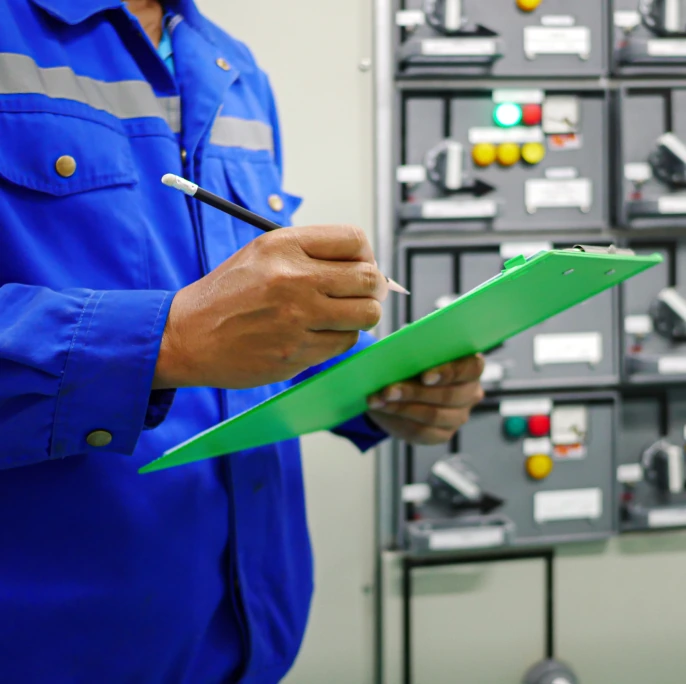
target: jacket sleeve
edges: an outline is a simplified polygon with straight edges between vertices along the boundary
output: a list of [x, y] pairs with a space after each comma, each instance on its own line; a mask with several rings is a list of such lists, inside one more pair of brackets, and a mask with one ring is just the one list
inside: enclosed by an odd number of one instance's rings
[[[0, 468], [16, 467], [79, 454], [102, 453], [132, 454], [142, 430], [154, 427], [164, 419], [174, 396], [173, 391], [150, 392], [162, 335], [174, 293], [163, 291], [96, 291], [76, 289], [57, 292], [46, 288], [19, 284], [8, 284], [0, 287], [0, 434], [2, 438]], [[104, 446], [89, 446], [88, 435], [99, 429], [111, 434], [111, 442]]]
[[[357, 446], [363, 452], [372, 448], [388, 437], [388, 434], [373, 423], [365, 413], [331, 430], [335, 434], [347, 438]], [[373, 344], [377, 340], [370, 334], [361, 331], [357, 344], [346, 353], [308, 370], [302, 373], [294, 379], [294, 383], [300, 382], [321, 372], [339, 363], [354, 354]]]

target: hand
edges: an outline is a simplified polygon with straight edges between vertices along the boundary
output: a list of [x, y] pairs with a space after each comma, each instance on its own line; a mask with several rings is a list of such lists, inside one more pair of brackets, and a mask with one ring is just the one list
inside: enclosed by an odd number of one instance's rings
[[368, 415], [376, 424], [390, 435], [414, 444], [434, 445], [448, 442], [456, 432], [469, 418], [471, 409], [483, 399], [484, 393], [479, 381], [484, 368], [484, 361], [481, 354], [453, 362], [426, 372], [418, 379], [392, 385], [368, 399]]
[[320, 226], [282, 230], [266, 233], [250, 243], [205, 277], [178, 292], [173, 301], [163, 338], [153, 387], [157, 389], [191, 386], [207, 386], [223, 388], [249, 388], [286, 380], [309, 368], [349, 350], [357, 342], [360, 330], [368, 330], [376, 326], [381, 316], [381, 303], [388, 294], [387, 282], [376, 267], [373, 252], [362, 230], [346, 226]]

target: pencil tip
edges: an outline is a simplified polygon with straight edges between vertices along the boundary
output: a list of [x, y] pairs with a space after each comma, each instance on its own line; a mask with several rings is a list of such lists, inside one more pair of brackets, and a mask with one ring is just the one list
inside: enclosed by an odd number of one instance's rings
[[411, 293], [407, 289], [393, 280], [387, 277], [387, 279], [389, 286], [389, 290], [401, 294], [408, 295]]

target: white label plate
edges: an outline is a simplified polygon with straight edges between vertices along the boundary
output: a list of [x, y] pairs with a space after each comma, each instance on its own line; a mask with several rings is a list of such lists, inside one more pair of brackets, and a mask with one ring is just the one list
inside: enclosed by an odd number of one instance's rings
[[552, 364], [562, 364], [581, 363], [598, 364], [602, 359], [602, 335], [596, 331], [591, 333], [580, 333], [558, 334], [538, 335], [534, 337], [534, 362], [538, 367]]
[[523, 452], [525, 456], [531, 456], [541, 454], [550, 455], [552, 452], [552, 447], [551, 440], [546, 437], [541, 438], [528, 438], [523, 440]]
[[575, 20], [573, 16], [569, 15], [547, 15], [541, 17], [541, 25], [547, 27], [570, 27], [575, 25]]
[[542, 143], [544, 140], [543, 130], [539, 127], [524, 127], [519, 126], [510, 128], [486, 127], [476, 127], [469, 129], [468, 134], [469, 142], [473, 145], [480, 143], [489, 143], [498, 144], [506, 142], [522, 143], [535, 142]]
[[643, 183], [651, 179], [652, 177], [652, 170], [649, 164], [641, 162], [627, 163], [624, 166], [624, 175], [625, 179], [632, 182]]
[[551, 242], [504, 242], [500, 244], [499, 252], [502, 259], [508, 260], [517, 256], [522, 255], [528, 258], [542, 251], [551, 251], [553, 247]]
[[643, 467], [638, 463], [632, 463], [628, 464], [624, 464], [617, 467], [617, 480], [619, 483], [630, 484], [634, 484], [642, 481], [644, 476]]
[[407, 184], [416, 184], [424, 182], [427, 176], [426, 169], [423, 165], [405, 165], [397, 168], [396, 175], [397, 182]]
[[471, 548], [484, 548], [500, 546], [504, 544], [505, 540], [505, 531], [502, 527], [490, 527], [456, 530], [437, 531], [432, 533], [429, 538], [429, 548], [434, 551]]
[[414, 26], [419, 26], [424, 24], [426, 19], [424, 12], [420, 10], [403, 10], [396, 12], [396, 25], [403, 27]]
[[528, 399], [518, 400], [520, 399], [505, 400], [500, 403], [499, 408], [500, 415], [504, 417], [515, 416], [549, 415], [552, 410], [552, 400], [547, 398], [542, 398], [538, 399]]
[[557, 521], [585, 519], [599, 519], [602, 514], [602, 491], [598, 488], [539, 492], [534, 495], [534, 518], [537, 523]]
[[502, 380], [504, 376], [504, 369], [502, 364], [492, 362], [491, 364], [487, 362], [484, 367], [484, 370], [480, 379], [482, 383], [494, 382], [498, 382]]
[[586, 407], [582, 406], [561, 406], [555, 408], [552, 413], [551, 420], [551, 434], [552, 442], [556, 445], [578, 445], [585, 441], [588, 430], [588, 413]]
[[670, 508], [668, 509], [661, 509], [649, 511], [648, 516], [648, 526], [652, 528], [671, 527], [686, 525], [686, 508]]
[[526, 26], [524, 30], [524, 53], [529, 58], [534, 58], [539, 55], [565, 54], [572, 55], [577, 55], [585, 59], [591, 54], [591, 33], [589, 27], [552, 28], [541, 26]]
[[577, 178], [579, 174], [577, 169], [573, 167], [552, 167], [545, 170], [545, 175], [547, 179], [556, 180], [569, 180]]
[[492, 94], [492, 99], [494, 103], [498, 103], [509, 102], [521, 104], [541, 104], [544, 99], [544, 90], [522, 89], [495, 89]]
[[426, 39], [421, 41], [421, 51], [422, 55], [429, 56], [488, 56], [496, 55], [497, 51], [496, 41], [488, 38], [450, 39]]
[[495, 201], [491, 200], [479, 200], [449, 201], [443, 200], [441, 201], [430, 201], [422, 203], [422, 217], [426, 219], [459, 219], [482, 218], [492, 218], [496, 216], [497, 212], [497, 205]]
[[626, 11], [614, 11], [614, 25], [618, 28], [630, 30], [638, 26], [641, 22], [639, 11], [630, 10]]
[[649, 56], [679, 57], [686, 56], [686, 40], [680, 39], [652, 39], [647, 42], [647, 52]]
[[592, 204], [592, 183], [590, 179], [582, 178], [566, 181], [546, 179], [530, 179], [525, 182], [525, 205], [529, 213], [534, 213], [540, 208], [577, 208], [585, 212], [589, 211]]
[[674, 195], [672, 196], [666, 196], [658, 199], [658, 212], [661, 214], [686, 214], [686, 195]]
[[653, 325], [651, 317], [648, 315], [629, 315], [624, 318], [624, 330], [626, 334], [645, 336], [651, 334], [653, 331]]
[[659, 359], [658, 364], [658, 373], [663, 375], [676, 374], [686, 374], [686, 357], [668, 356]]

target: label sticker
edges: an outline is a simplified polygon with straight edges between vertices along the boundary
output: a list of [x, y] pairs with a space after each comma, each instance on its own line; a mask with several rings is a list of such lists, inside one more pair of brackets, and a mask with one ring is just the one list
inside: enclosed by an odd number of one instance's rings
[[589, 211], [592, 205], [592, 183], [590, 179], [581, 178], [567, 181], [547, 179], [530, 179], [525, 182], [525, 204], [527, 212], [531, 214], [542, 208], [576, 208], [585, 213]]
[[490, 363], [486, 362], [484, 368], [484, 370], [480, 379], [482, 383], [499, 382], [504, 378], [504, 367], [498, 363]]
[[418, 483], [420, 484], [416, 484], [406, 485], [402, 487], [402, 501], [405, 503], [421, 504], [428, 500], [431, 496], [431, 487], [427, 484]]
[[496, 216], [497, 212], [497, 205], [495, 201], [491, 200], [481, 200], [449, 201], [432, 201], [424, 202], [421, 208], [422, 214], [422, 218], [429, 219], [459, 219], [482, 218], [492, 218]]
[[542, 125], [543, 129], [546, 134], [564, 134], [577, 133], [580, 119], [580, 114], [579, 99], [574, 96], [559, 95], [547, 97], [543, 105], [542, 112]]
[[538, 523], [557, 521], [584, 519], [599, 519], [602, 514], [602, 491], [598, 488], [539, 492], [534, 495], [534, 519]]
[[511, 259], [517, 256], [522, 255], [527, 258], [543, 251], [549, 251], [553, 249], [552, 242], [503, 242], [500, 246], [499, 251], [501, 258], [505, 260]]
[[531, 456], [541, 454], [550, 455], [552, 452], [552, 447], [551, 440], [546, 437], [542, 438], [528, 438], [523, 440], [523, 452], [525, 456]]
[[405, 184], [418, 184], [425, 181], [427, 176], [426, 168], [421, 165], [405, 165], [397, 168], [396, 175], [397, 182]]
[[686, 214], [686, 195], [674, 195], [658, 198], [658, 212], [661, 214]]
[[642, 162], [636, 163], [628, 163], [624, 165], [624, 176], [627, 181], [638, 183], [644, 183], [652, 178], [652, 170], [650, 165]]
[[588, 412], [585, 406], [564, 406], [560, 407], [556, 407], [551, 416], [551, 435], [553, 443], [557, 446], [566, 445], [575, 447], [585, 442], [588, 431]]
[[568, 180], [577, 178], [579, 174], [577, 169], [573, 167], [552, 167], [545, 170], [545, 177], [552, 180]]
[[672, 527], [686, 525], [686, 508], [669, 508], [665, 509], [652, 510], [648, 514], [648, 526], [652, 528], [667, 527]]
[[402, 10], [397, 12], [396, 13], [396, 25], [402, 27], [411, 27], [423, 25], [426, 19], [424, 12], [420, 10]]
[[583, 59], [587, 59], [591, 51], [591, 33], [589, 27], [552, 28], [541, 26], [526, 26], [524, 30], [524, 52], [527, 58], [533, 59], [539, 55], [577, 55]]
[[492, 39], [472, 38], [458, 39], [427, 39], [421, 41], [421, 55], [428, 56], [495, 56], [497, 53], [497, 48], [496, 41]]
[[569, 15], [547, 15], [541, 17], [541, 25], [547, 27], [570, 27], [575, 25], [575, 20], [573, 16]]
[[647, 54], [651, 56], [675, 57], [682, 57], [686, 56], [686, 40], [680, 39], [652, 39], [647, 42]]
[[579, 333], [538, 335], [534, 337], [534, 365], [541, 366], [556, 364], [566, 364], [579, 363], [598, 364], [602, 359], [602, 335], [597, 332], [590, 333]]
[[629, 315], [624, 318], [624, 329], [626, 334], [644, 336], [651, 334], [653, 331], [653, 325], [652, 318], [648, 315]]
[[622, 11], [614, 11], [614, 26], [621, 29], [627, 30], [631, 30], [639, 26], [641, 22], [640, 12], [634, 10]]
[[525, 90], [521, 89], [495, 89], [492, 94], [492, 99], [495, 104], [509, 102], [520, 104], [541, 104], [544, 99], [544, 90], [530, 89]]
[[617, 467], [617, 482], [625, 484], [634, 484], [642, 481], [644, 477], [643, 467], [638, 463], [632, 463], [628, 464], [624, 464]]
[[469, 142], [473, 145], [481, 143], [489, 143], [498, 144], [508, 142], [520, 143], [539, 142], [543, 142], [544, 138], [543, 132], [540, 127], [523, 127], [519, 126], [510, 128], [486, 127], [476, 127], [469, 129], [468, 134]]
[[429, 538], [429, 548], [434, 551], [458, 549], [473, 548], [483, 548], [499, 546], [505, 544], [505, 530], [501, 527], [492, 526], [488, 527], [470, 529], [437, 531], [432, 533]]
[[552, 410], [553, 404], [551, 399], [547, 398], [542, 398], [538, 399], [525, 399], [521, 400], [515, 399], [502, 401], [499, 406], [500, 415], [504, 417], [515, 416], [549, 415]]
[[582, 138], [580, 134], [570, 133], [568, 134], [552, 134], [547, 137], [548, 147], [551, 151], [577, 150], [582, 148]]
[[658, 373], [663, 375], [676, 374], [686, 374], [686, 357], [670, 356], [665, 357], [661, 357], [658, 362]]
[[555, 459], [562, 460], [582, 459], [586, 457], [587, 453], [587, 449], [585, 445], [581, 444], [577, 444], [573, 445], [555, 445], [553, 448], [553, 455]]

